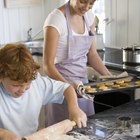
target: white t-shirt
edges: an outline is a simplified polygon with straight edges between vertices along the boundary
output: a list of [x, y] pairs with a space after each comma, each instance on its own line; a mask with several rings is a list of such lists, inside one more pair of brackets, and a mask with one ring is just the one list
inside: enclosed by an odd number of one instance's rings
[[[57, 48], [56, 59], [56, 63], [58, 63], [66, 59], [67, 59], [68, 51], [67, 39], [68, 33], [67, 23], [66, 19], [64, 15], [59, 9], [56, 9], [54, 10], [50, 13], [46, 19], [44, 24], [44, 28], [48, 26], [54, 27], [58, 32], [60, 36], [59, 39], [59, 40]], [[92, 25], [94, 21], [94, 15], [90, 9], [86, 14], [89, 25]], [[85, 28], [85, 33], [81, 34], [74, 33], [74, 31], [72, 31], [73, 35], [87, 35], [88, 33], [87, 28]], [[63, 45], [58, 45], [61, 44]]]
[[56, 81], [47, 77], [43, 77], [38, 74], [37, 78], [33, 81], [32, 82], [30, 87], [21, 97], [17, 98], [15, 98], [8, 94], [4, 88], [2, 84], [0, 84], [0, 128], [2, 128], [8, 130], [21, 137], [23, 137], [35, 132], [37, 130], [38, 126], [38, 121], [40, 112], [42, 105], [44, 105], [50, 103], [62, 103], [62, 102], [64, 98], [63, 94], [65, 89], [69, 86], [69, 84], [61, 82], [62, 81]]

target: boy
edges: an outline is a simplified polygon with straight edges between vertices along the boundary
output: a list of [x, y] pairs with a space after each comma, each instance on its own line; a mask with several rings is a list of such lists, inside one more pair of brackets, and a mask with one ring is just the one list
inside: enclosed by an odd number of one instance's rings
[[67, 102], [69, 113], [69, 118], [74, 121], [79, 128], [86, 127], [87, 118], [85, 114], [79, 107], [77, 103], [77, 97], [75, 91], [69, 84], [58, 81], [53, 80], [48, 77], [42, 77], [38, 72], [40, 67], [34, 60], [31, 54], [24, 44], [8, 44], [0, 49], [0, 138], [8, 140], [15, 140], [20, 137], [23, 137], [35, 132], [38, 127], [38, 120], [40, 112], [42, 106], [51, 103], [62, 103], [64, 96]]

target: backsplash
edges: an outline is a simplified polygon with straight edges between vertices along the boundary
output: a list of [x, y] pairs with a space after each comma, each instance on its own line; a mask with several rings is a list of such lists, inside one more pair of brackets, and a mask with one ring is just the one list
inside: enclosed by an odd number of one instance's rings
[[122, 55], [122, 49], [112, 48], [105, 47], [105, 62], [113, 63], [118, 64], [122, 64], [123, 61], [121, 60], [123, 60]]

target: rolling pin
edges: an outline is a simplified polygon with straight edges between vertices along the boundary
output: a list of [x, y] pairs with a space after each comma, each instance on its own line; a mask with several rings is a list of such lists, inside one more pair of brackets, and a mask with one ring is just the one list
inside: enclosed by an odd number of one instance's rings
[[67, 119], [65, 120], [50, 126], [46, 128], [40, 130], [30, 135], [23, 138], [21, 139], [24, 140], [52, 140], [56, 138], [56, 137], [60, 135], [65, 134], [73, 129], [73, 128], [76, 124], [75, 122]]

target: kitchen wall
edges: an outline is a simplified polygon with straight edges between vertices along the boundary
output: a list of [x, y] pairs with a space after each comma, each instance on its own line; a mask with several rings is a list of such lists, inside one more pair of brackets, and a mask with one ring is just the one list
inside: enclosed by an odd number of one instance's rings
[[[32, 33], [33, 36], [42, 29], [43, 25], [44, 22], [46, 17], [51, 10], [60, 5], [65, 1], [63, 0], [40, 0], [40, 4], [36, 5], [28, 6], [23, 6], [25, 7], [20, 6], [13, 8], [5, 8], [4, 5], [4, 0], [0, 0], [0, 44], [4, 44], [10, 42], [15, 42], [23, 40], [27, 40], [27, 31], [29, 28], [33, 28]], [[37, 38], [42, 37], [42, 33], [40, 33], [39, 37]]]
[[105, 17], [106, 21], [105, 32], [105, 46], [109, 47], [118, 48], [129, 46], [134, 44], [138, 44], [140, 45], [140, 6], [140, 0], [105, 0]]
[[[140, 15], [139, 17], [140, 10], [139, 5], [140, 7], [140, 0], [105, 0], [105, 46], [115, 48], [119, 48], [127, 46], [134, 44], [139, 44], [140, 46]], [[13, 8], [5, 8], [4, 5], [4, 0], [0, 0], [0, 44], [4, 44], [8, 42], [15, 42], [23, 40], [27, 40], [27, 31], [31, 26], [32, 28], [32, 35], [34, 35], [39, 31], [41, 30], [46, 17], [51, 10], [63, 4], [65, 0], [40, 0], [40, 4], [38, 5], [29, 6]], [[38, 36], [38, 38], [42, 38], [42, 33]]]

